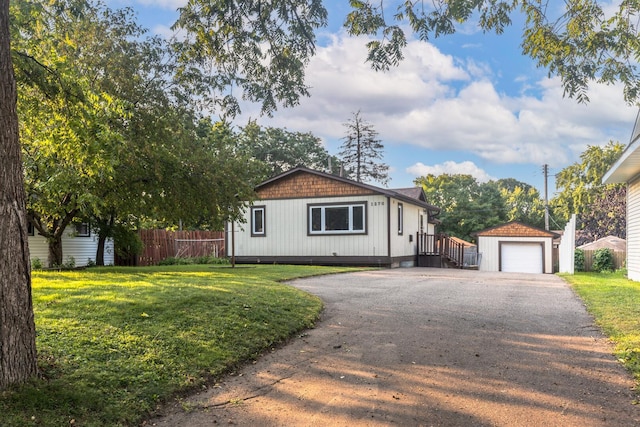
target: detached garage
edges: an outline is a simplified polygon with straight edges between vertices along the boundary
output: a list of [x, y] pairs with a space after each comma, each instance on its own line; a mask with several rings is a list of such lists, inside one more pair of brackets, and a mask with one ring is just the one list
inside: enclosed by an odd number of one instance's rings
[[478, 245], [478, 250], [482, 255], [482, 260], [479, 267], [480, 271], [495, 271], [529, 273], [553, 273], [553, 239], [558, 237], [557, 234], [517, 222], [512, 222], [489, 228], [476, 233]]

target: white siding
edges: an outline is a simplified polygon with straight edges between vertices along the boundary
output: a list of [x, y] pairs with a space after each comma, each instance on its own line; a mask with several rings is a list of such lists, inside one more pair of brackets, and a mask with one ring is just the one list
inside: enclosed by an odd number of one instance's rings
[[627, 263], [628, 276], [631, 280], [640, 281], [640, 178], [637, 178], [629, 182], [627, 192]]
[[544, 273], [553, 273], [552, 244], [552, 238], [530, 237], [507, 237], [485, 236], [478, 236], [478, 250], [482, 255], [481, 262], [479, 268], [482, 271], [500, 271], [500, 242], [544, 242]]
[[[265, 237], [251, 237], [249, 210], [245, 213], [246, 224], [235, 224], [235, 255], [241, 256], [388, 256], [387, 221], [388, 200], [386, 196], [369, 196], [335, 197], [304, 199], [264, 200], [256, 201], [254, 205], [265, 206]], [[366, 202], [367, 235], [308, 235], [308, 204], [341, 203]]]
[[[89, 259], [95, 262], [98, 241], [98, 237], [92, 232], [89, 237], [77, 237], [72, 234], [73, 227], [69, 227], [62, 239], [63, 255], [63, 263], [67, 263], [72, 256], [74, 258], [76, 267], [86, 266]], [[45, 238], [37, 234], [34, 236], [29, 236], [29, 243], [30, 257], [32, 261], [37, 258], [41, 261], [42, 265], [46, 267], [48, 262], [48, 245]], [[105, 244], [104, 265], [114, 265], [114, 249], [113, 240], [109, 239]]]
[[[427, 215], [422, 207], [408, 203], [409, 202], [391, 199], [390, 219], [391, 231], [391, 257], [410, 256], [417, 255], [417, 245], [416, 236], [420, 229], [420, 217], [422, 214], [424, 228], [423, 232], [430, 234], [434, 234], [434, 224], [427, 224]], [[403, 234], [399, 235], [397, 230], [398, 220], [398, 203], [402, 203], [404, 215], [403, 228]]]

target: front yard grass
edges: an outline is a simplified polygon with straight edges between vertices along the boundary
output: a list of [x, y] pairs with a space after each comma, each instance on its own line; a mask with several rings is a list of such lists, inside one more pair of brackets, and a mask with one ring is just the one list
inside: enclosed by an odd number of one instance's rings
[[577, 273], [573, 275], [560, 275], [569, 282], [584, 302], [588, 310], [595, 318], [596, 322], [615, 344], [615, 353], [617, 357], [632, 373], [636, 381], [640, 385], [640, 283], [628, 280], [622, 271], [612, 273]]
[[136, 268], [103, 268], [65, 272], [33, 272], [33, 298], [36, 323], [38, 356], [41, 378], [19, 387], [0, 393], [0, 426], [62, 426], [66, 425], [99, 426], [136, 425], [167, 399], [198, 388], [301, 330], [312, 326], [323, 306], [318, 298], [278, 282], [299, 277], [347, 271], [351, 269], [308, 266], [239, 266], [235, 269], [202, 265]]

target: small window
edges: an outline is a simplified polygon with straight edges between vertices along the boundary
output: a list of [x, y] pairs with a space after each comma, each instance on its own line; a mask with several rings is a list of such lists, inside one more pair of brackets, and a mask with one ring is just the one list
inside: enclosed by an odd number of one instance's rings
[[398, 235], [403, 235], [403, 221], [404, 223], [403, 214], [403, 205], [402, 203], [398, 203]]
[[77, 237], [90, 237], [90, 228], [89, 223], [85, 222], [81, 223], [77, 223], [75, 224], [76, 234]]
[[34, 236], [35, 234], [35, 229], [32, 223], [29, 220], [28, 225], [28, 229], [27, 231], [29, 236]]
[[362, 234], [366, 233], [366, 211], [364, 202], [359, 204], [335, 205], [309, 205], [308, 217], [309, 219], [309, 234]]
[[265, 206], [256, 206], [251, 208], [251, 236], [256, 237], [266, 236], [265, 225]]

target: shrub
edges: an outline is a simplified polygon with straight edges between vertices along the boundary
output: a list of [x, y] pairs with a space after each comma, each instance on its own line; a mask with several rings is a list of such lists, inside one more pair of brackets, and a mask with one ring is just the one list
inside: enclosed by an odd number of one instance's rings
[[585, 255], [583, 250], [581, 249], [575, 249], [574, 256], [574, 266], [575, 270], [581, 272], [585, 270]]
[[43, 269], [43, 265], [41, 260], [40, 259], [36, 257], [31, 260], [31, 264], [32, 270], [39, 270]]
[[592, 270], [596, 272], [610, 272], [614, 270], [614, 260], [613, 251], [608, 248], [602, 248], [595, 251]]

